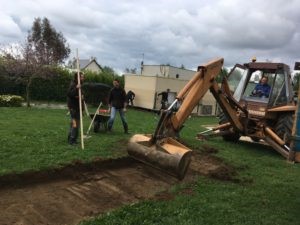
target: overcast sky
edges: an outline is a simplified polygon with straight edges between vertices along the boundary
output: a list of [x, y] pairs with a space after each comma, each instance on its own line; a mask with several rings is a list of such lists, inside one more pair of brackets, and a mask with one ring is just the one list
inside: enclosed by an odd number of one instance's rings
[[300, 0], [253, 0], [249, 1], [235, 0], [134, 0], [53, 0], [49, 1], [41, 0], [0, 0], [0, 44], [24, 42], [28, 32], [31, 28], [34, 18], [41, 17], [47, 17], [56, 30], [62, 32], [72, 51], [70, 57], [74, 57], [78, 48], [80, 58], [85, 59], [95, 56], [99, 64], [103, 66], [108, 66], [120, 73], [126, 68], [139, 68], [144, 53], [144, 64], [168, 64], [179, 67], [183, 65], [188, 69], [193, 69], [215, 57], [224, 57], [226, 66], [231, 66], [237, 63], [247, 62], [255, 55], [259, 61], [269, 60], [287, 63], [293, 69], [294, 61], [300, 61]]

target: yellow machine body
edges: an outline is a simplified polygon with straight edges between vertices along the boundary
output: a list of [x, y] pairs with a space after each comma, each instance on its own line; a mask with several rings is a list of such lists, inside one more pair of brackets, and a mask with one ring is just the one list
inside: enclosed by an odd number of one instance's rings
[[[237, 141], [241, 135], [248, 136], [254, 140], [263, 140], [273, 147], [277, 151], [286, 158], [291, 158], [290, 139], [289, 137], [296, 107], [295, 107], [290, 94], [288, 99], [286, 94], [282, 95], [280, 93], [290, 93], [291, 85], [286, 86], [283, 84], [291, 84], [290, 79], [288, 66], [281, 63], [259, 62], [253, 62], [242, 65], [237, 64], [227, 76], [223, 76], [221, 85], [217, 83], [216, 77], [219, 76], [223, 65], [223, 58], [218, 58], [198, 67], [196, 74], [193, 77], [178, 94], [175, 100], [168, 109], [161, 112], [161, 116], [155, 131], [153, 134], [139, 134], [135, 135], [130, 139], [127, 150], [129, 155], [136, 159], [166, 172], [179, 178], [183, 178], [188, 168], [191, 158], [191, 149], [185, 146], [178, 141], [178, 135], [185, 122], [199, 102], [208, 91], [212, 93], [222, 110], [224, 117], [220, 122], [221, 125], [208, 131], [219, 131], [217, 134], [223, 136], [224, 140], [233, 141]], [[252, 89], [250, 77], [254, 76], [257, 71], [265, 72], [263, 73], [273, 79], [272, 97], [268, 98], [269, 102], [254, 96], [248, 96], [247, 85]], [[233, 91], [231, 81], [239, 81], [237, 86]], [[198, 134], [198, 138], [202, 139], [207, 130]], [[178, 101], [180, 107], [174, 111], [173, 107]], [[279, 83], [282, 79], [287, 81], [284, 83]], [[272, 103], [272, 107], [268, 106]], [[210, 134], [215, 136], [215, 133]]]

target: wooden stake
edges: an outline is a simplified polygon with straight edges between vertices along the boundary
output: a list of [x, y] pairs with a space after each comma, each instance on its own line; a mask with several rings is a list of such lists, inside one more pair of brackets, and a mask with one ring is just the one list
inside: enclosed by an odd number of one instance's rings
[[77, 76], [79, 88], [78, 90], [79, 92], [79, 102], [80, 118], [80, 124], [81, 140], [81, 147], [83, 151], [84, 149], [84, 143], [83, 132], [83, 128], [82, 111], [82, 101], [81, 86], [80, 75], [79, 58], [78, 53], [78, 49], [76, 49], [77, 55]]

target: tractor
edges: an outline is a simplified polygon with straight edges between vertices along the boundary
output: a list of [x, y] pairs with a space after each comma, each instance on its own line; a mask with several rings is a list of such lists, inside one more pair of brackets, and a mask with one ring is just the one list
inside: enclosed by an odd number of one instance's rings
[[[224, 76], [220, 85], [217, 81], [218, 76], [222, 76], [223, 58], [217, 58], [203, 65], [199, 66], [195, 75], [178, 94], [175, 101], [167, 109], [162, 112], [156, 128], [153, 134], [136, 134], [129, 141], [127, 149], [129, 155], [138, 160], [162, 170], [181, 179], [184, 177], [190, 163], [192, 150], [182, 144], [179, 140], [179, 135], [184, 123], [207, 91], [212, 93], [221, 109], [219, 126], [197, 134], [198, 138], [220, 135], [227, 141], [238, 141], [241, 136], [247, 136], [256, 142], [263, 140], [271, 146], [283, 156], [288, 159], [292, 152], [290, 148], [294, 118], [296, 108], [293, 91], [290, 70], [288, 66], [282, 63], [262, 62], [253, 61], [242, 65], [238, 64], [234, 66], [228, 76]], [[177, 105], [181, 107], [173, 107]]]

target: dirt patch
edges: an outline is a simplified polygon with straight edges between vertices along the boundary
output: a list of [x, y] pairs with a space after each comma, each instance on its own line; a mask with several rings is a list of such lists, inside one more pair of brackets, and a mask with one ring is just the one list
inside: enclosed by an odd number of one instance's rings
[[[169, 191], [173, 185], [191, 183], [195, 180], [197, 176], [202, 175], [218, 179], [234, 181], [235, 172], [231, 167], [222, 162], [222, 160], [210, 154], [194, 152], [192, 159], [191, 165], [185, 178], [180, 181], [146, 165], [127, 157], [111, 160], [104, 160], [98, 159], [90, 163], [77, 162], [73, 164], [57, 169], [38, 172], [29, 172], [22, 174], [9, 175], [0, 177], [0, 225], [17, 224], [27, 225], [37, 224], [41, 225], [46, 224], [50, 225], [59, 224], [78, 224], [78, 222], [88, 217], [103, 213], [126, 204], [134, 203], [144, 199], [170, 200], [175, 197]], [[179, 194], [191, 195], [194, 191], [190, 188], [179, 191]]]
[[203, 145], [201, 148], [201, 151], [205, 153], [214, 154], [218, 153], [218, 149], [215, 148], [211, 146], [207, 145]]

